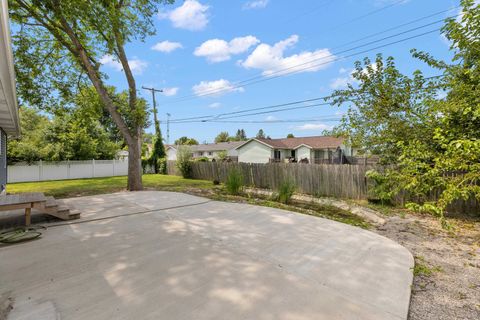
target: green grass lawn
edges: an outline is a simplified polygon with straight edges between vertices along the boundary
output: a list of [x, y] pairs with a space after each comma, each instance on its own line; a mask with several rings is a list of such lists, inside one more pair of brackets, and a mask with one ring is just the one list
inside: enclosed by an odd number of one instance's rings
[[[305, 214], [329, 219], [364, 228], [370, 228], [369, 223], [351, 213], [334, 207], [311, 204], [302, 204], [298, 203], [289, 205], [285, 205], [268, 199], [259, 199], [243, 196], [231, 196], [226, 193], [223, 186], [215, 186], [211, 181], [187, 179], [177, 176], [153, 174], [145, 174], [143, 178], [144, 189], [183, 192], [187, 192], [221, 201], [239, 202], [294, 211]], [[47, 181], [39, 182], [15, 183], [8, 184], [7, 189], [8, 193], [41, 192], [48, 196], [54, 196], [56, 199], [102, 194], [117, 192], [126, 190], [127, 178], [125, 175], [120, 177], [111, 177], [84, 179]]]
[[[37, 182], [17, 183], [8, 184], [7, 189], [8, 193], [37, 192], [42, 192], [48, 196], [53, 196], [56, 198], [64, 198], [100, 194], [116, 192], [126, 190], [127, 176], [121, 176], [119, 177], [112, 177], [68, 180], [61, 180]], [[178, 176], [174, 176], [154, 174], [147, 174], [143, 176], [143, 184], [145, 189], [150, 189], [174, 191], [184, 191], [189, 188], [204, 189], [213, 188], [213, 183], [210, 181], [187, 179]]]

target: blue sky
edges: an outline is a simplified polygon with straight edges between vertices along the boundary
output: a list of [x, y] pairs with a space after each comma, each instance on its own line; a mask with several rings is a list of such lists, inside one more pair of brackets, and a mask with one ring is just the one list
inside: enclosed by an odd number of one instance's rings
[[[138, 87], [149, 86], [165, 89], [165, 94], [156, 97], [164, 136], [166, 136], [166, 112], [170, 113], [172, 119], [219, 114], [325, 96], [350, 81], [349, 76], [355, 60], [368, 56], [373, 59], [377, 53], [394, 56], [400, 70], [408, 75], [418, 68], [430, 76], [439, 73], [412, 58], [409, 52], [411, 48], [428, 51], [436, 57], [447, 60], [451, 56], [448, 45], [438, 32], [349, 58], [341, 59], [345, 55], [438, 28], [441, 23], [343, 54], [337, 52], [457, 14], [458, 0], [300, 0], [296, 1], [276, 0], [188, 0], [162, 7], [154, 22], [158, 33], [142, 42], [127, 45], [127, 53], [134, 70]], [[254, 136], [260, 127], [273, 138], [283, 137], [290, 133], [300, 136], [320, 135], [323, 129], [336, 125], [334, 120], [314, 121], [320, 118], [336, 118], [347, 109], [328, 106], [229, 119], [237, 121], [310, 120], [297, 123], [226, 123], [210, 122], [188, 123], [170, 123], [170, 142], [183, 135], [210, 142], [221, 130], [234, 134], [238, 128], [244, 128], [248, 136]], [[110, 77], [109, 82], [121, 89], [126, 88], [123, 75], [116, 62], [105, 55], [102, 68]], [[241, 87], [234, 83], [254, 77], [268, 78], [272, 74], [278, 75], [290, 70], [298, 70], [302, 64], [301, 72]], [[363, 37], [448, 9], [452, 10], [362, 41], [352, 42]], [[151, 95], [142, 89], [141, 96], [151, 102]]]

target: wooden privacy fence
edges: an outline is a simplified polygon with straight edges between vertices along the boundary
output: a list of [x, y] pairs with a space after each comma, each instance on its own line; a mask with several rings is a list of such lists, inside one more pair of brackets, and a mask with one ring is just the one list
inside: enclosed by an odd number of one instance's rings
[[[365, 176], [367, 171], [374, 168], [374, 166], [364, 165], [339, 165], [331, 164], [325, 165], [321, 164], [279, 163], [260, 164], [246, 163], [196, 162], [192, 164], [192, 178], [196, 179], [211, 180], [217, 180], [221, 182], [225, 182], [229, 172], [234, 168], [238, 170], [243, 177], [245, 185], [260, 188], [276, 189], [283, 181], [288, 180], [292, 181], [295, 185], [298, 192], [320, 196], [356, 199], [366, 199], [368, 191], [367, 188], [367, 182]], [[174, 161], [168, 162], [168, 174], [178, 174]]]

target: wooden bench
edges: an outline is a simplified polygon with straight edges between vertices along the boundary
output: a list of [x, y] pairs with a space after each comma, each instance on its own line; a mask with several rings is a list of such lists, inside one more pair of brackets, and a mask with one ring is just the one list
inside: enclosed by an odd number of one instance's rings
[[47, 199], [43, 193], [35, 192], [37, 193], [23, 193], [10, 195], [0, 196], [0, 211], [5, 211], [21, 209], [25, 209], [25, 224], [27, 227], [30, 226], [31, 220], [31, 209], [35, 208], [43, 210], [45, 207]]

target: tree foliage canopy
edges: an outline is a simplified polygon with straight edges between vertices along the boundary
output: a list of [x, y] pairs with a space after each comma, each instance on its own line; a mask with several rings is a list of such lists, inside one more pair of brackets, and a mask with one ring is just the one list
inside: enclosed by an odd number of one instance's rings
[[334, 95], [334, 103], [338, 105], [349, 103], [351, 107], [339, 126], [335, 129], [336, 133], [348, 135], [354, 145], [365, 147], [368, 152], [379, 155], [385, 163], [396, 165], [381, 172], [371, 172], [370, 176], [379, 182], [383, 198], [390, 198], [402, 190], [406, 192], [411, 202], [408, 206], [415, 209], [431, 212], [442, 217], [454, 200], [474, 198], [480, 199], [480, 6], [471, 0], [462, 0], [463, 11], [460, 19], [448, 19], [442, 31], [445, 36], [450, 42], [454, 57], [452, 63], [437, 60], [428, 53], [412, 50], [413, 56], [442, 72], [442, 77], [425, 78], [418, 70], [410, 77], [401, 74], [395, 66], [393, 58], [384, 59], [379, 55], [373, 64], [366, 58], [363, 63], [357, 62], [353, 77], [358, 82], [358, 86], [349, 85], [347, 89], [336, 91]]
[[[127, 186], [129, 190], [142, 190], [141, 163], [141, 147], [143, 128], [147, 118], [146, 107], [138, 102], [136, 84], [124, 46], [133, 40], [143, 40], [154, 33], [153, 20], [160, 4], [173, 2], [173, 0], [82, 0], [9, 0], [10, 16], [15, 25], [13, 37], [13, 44], [19, 96], [26, 103], [42, 108], [59, 107], [58, 96], [63, 101], [67, 101], [75, 96], [79, 89], [88, 85], [93, 85], [103, 104], [128, 146], [128, 181]], [[127, 98], [128, 102], [126, 111], [109, 90], [106, 84], [107, 75], [100, 71], [102, 58], [111, 59], [120, 63], [128, 88]]]
[[178, 139], [174, 141], [175, 145], [197, 145], [199, 144], [197, 140], [193, 138], [190, 138], [186, 136], [183, 136]]
[[38, 110], [24, 107], [20, 109], [20, 116], [23, 133], [21, 138], [10, 140], [8, 150], [8, 160], [12, 162], [24, 161], [31, 162], [40, 160], [51, 161], [74, 160], [107, 159], [113, 159], [121, 145], [111, 140], [108, 133], [98, 119], [98, 114], [87, 112], [83, 109], [75, 109], [74, 112], [59, 112], [50, 118], [41, 114]]

